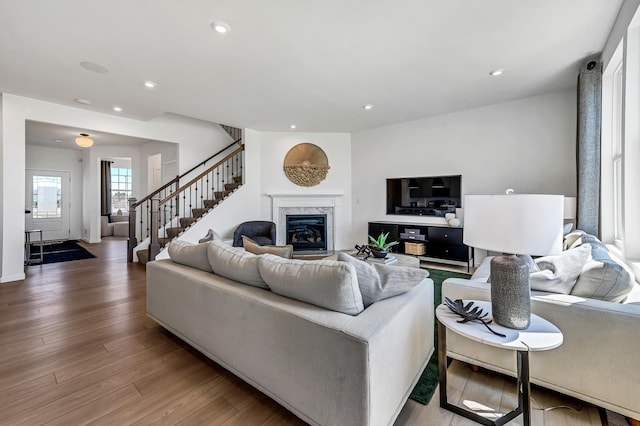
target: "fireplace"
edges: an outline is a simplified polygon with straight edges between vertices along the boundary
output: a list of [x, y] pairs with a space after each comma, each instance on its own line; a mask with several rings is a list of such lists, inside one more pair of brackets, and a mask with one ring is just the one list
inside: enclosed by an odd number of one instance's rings
[[295, 250], [295, 254], [300, 256], [309, 255], [314, 256], [322, 254], [333, 254], [335, 250], [335, 220], [340, 218], [341, 194], [267, 194], [273, 199], [272, 210], [272, 217], [276, 225], [276, 245], [284, 245], [291, 242], [287, 228], [287, 216], [301, 216], [305, 218], [312, 216], [321, 216], [324, 220], [323, 228], [324, 238], [323, 248], [311, 248], [309, 243], [303, 248], [301, 242], [296, 241], [298, 246]]
[[328, 247], [327, 242], [327, 214], [286, 214], [286, 244], [291, 244], [296, 252], [310, 252], [319, 251], [326, 252]]

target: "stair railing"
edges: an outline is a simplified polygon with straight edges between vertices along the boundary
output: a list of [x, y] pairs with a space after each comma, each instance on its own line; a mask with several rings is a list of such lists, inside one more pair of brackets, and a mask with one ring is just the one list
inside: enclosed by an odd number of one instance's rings
[[149, 260], [153, 260], [161, 248], [171, 239], [175, 237], [178, 230], [182, 228], [180, 219], [197, 218], [216, 205], [238, 186], [243, 183], [244, 151], [244, 144], [239, 147], [183, 185], [179, 185], [179, 180], [242, 140], [238, 139], [209, 158], [161, 187], [138, 202], [134, 199], [130, 199], [130, 227], [128, 249], [128, 261], [133, 262], [133, 249], [144, 239], [149, 238]]

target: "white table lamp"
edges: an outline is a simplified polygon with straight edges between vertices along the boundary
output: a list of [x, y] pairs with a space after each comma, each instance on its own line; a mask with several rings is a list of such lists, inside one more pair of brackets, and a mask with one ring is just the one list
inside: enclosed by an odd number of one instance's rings
[[[465, 215], [464, 243], [469, 246], [509, 254], [494, 257], [491, 262], [491, 297], [493, 318], [498, 324], [515, 329], [523, 329], [529, 327], [530, 319], [529, 255], [543, 256], [560, 253], [562, 249], [564, 204], [564, 197], [560, 195], [528, 194], [511, 194], [509, 195], [468, 195], [464, 197]], [[515, 255], [528, 255], [524, 257]]]

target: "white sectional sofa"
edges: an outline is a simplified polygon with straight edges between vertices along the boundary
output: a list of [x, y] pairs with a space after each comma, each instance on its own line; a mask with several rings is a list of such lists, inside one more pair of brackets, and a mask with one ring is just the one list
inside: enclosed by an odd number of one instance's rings
[[[563, 332], [564, 343], [556, 349], [543, 352], [531, 352], [530, 357], [531, 382], [614, 411], [634, 419], [640, 419], [640, 356], [640, 285], [631, 277], [632, 288], [621, 303], [595, 299], [573, 294], [559, 294], [532, 290], [531, 300], [532, 312], [552, 322]], [[450, 357], [515, 376], [516, 364], [514, 353], [474, 342], [447, 331], [447, 352]], [[490, 300], [489, 267], [490, 258], [487, 258], [470, 279], [448, 279], [443, 284], [442, 295], [451, 299]], [[579, 280], [587, 275], [601, 277], [612, 271], [591, 258], [583, 267]], [[591, 237], [594, 248], [603, 246]]]
[[[319, 425], [391, 425], [400, 412], [434, 349], [433, 283], [428, 277], [406, 293], [374, 303], [357, 315], [348, 315], [279, 295], [267, 289], [241, 283], [207, 270], [204, 259], [200, 259], [200, 268], [177, 263], [171, 260], [159, 260], [147, 264], [147, 312], [150, 317], [222, 366], [280, 403], [306, 422]], [[355, 272], [355, 267], [342, 268], [348, 273]], [[237, 267], [237, 263], [227, 262], [226, 266]], [[214, 269], [226, 267], [211, 263]]]

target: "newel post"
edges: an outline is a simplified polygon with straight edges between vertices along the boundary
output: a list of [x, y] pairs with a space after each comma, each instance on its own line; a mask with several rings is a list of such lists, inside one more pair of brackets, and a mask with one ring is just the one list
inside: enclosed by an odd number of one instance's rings
[[149, 257], [149, 261], [153, 261], [160, 251], [160, 246], [158, 241], [159, 219], [159, 206], [160, 198], [151, 198], [151, 209], [150, 211], [151, 215], [150, 234]]
[[136, 223], [137, 225], [136, 216], [136, 205], [137, 199], [134, 197], [128, 199], [129, 205], [129, 227], [127, 249], [127, 262], [133, 262], [133, 249], [137, 246], [138, 242], [136, 238]]

